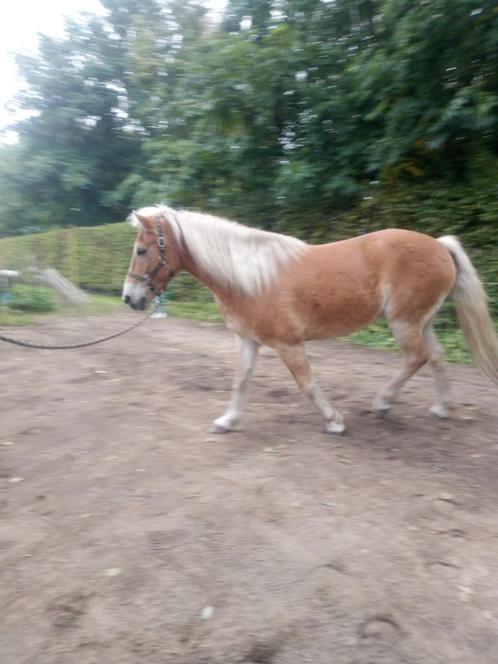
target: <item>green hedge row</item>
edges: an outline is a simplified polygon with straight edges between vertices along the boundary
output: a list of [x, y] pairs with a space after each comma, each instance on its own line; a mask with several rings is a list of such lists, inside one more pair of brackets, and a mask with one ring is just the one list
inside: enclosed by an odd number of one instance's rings
[[[19, 270], [23, 271], [32, 267], [54, 267], [74, 283], [89, 291], [119, 294], [128, 268], [136, 232], [128, 223], [116, 223], [94, 227], [79, 227], [51, 230], [44, 233], [0, 239], [0, 268]], [[168, 290], [169, 299], [187, 301], [210, 301], [212, 297], [208, 290], [187, 274], [182, 274], [173, 280]]]
[[489, 295], [491, 308], [495, 317], [498, 315], [498, 186], [484, 189], [475, 186], [438, 188], [428, 189], [422, 185], [394, 189], [370, 200], [366, 199], [344, 219], [344, 226], [373, 230], [389, 227], [402, 227], [426, 233], [434, 237], [445, 235], [456, 235], [471, 258], [479, 273]]
[[24, 270], [34, 267], [54, 267], [70, 280], [86, 289], [99, 291], [115, 292], [120, 289], [127, 269], [135, 231], [127, 224], [122, 223], [91, 227], [77, 227], [66, 229], [55, 229], [40, 234], [11, 237], [0, 240], [0, 264], [7, 268]]
[[[56, 229], [40, 234], [0, 239], [0, 268], [23, 270], [33, 267], [54, 267], [66, 277], [86, 290], [117, 294], [121, 292], [124, 277], [127, 272], [136, 231], [126, 223], [116, 223], [94, 227], [77, 227], [66, 229]], [[400, 201], [398, 207], [390, 201], [389, 209], [383, 209], [373, 205], [368, 209], [368, 201], [356, 214], [344, 217], [341, 224], [334, 229], [333, 222], [329, 227], [329, 231], [313, 239], [320, 241], [348, 236], [386, 226], [398, 226], [411, 227], [430, 226], [429, 219], [425, 219], [425, 224], [419, 223], [425, 212], [422, 199], [408, 207], [414, 218], [410, 218]], [[498, 252], [490, 236], [484, 237], [479, 233], [481, 229], [479, 223], [465, 230], [455, 222], [446, 232], [457, 232], [472, 256], [486, 284], [495, 315], [498, 315]], [[182, 274], [173, 280], [168, 290], [169, 299], [183, 301], [208, 301], [212, 299], [209, 291], [187, 274]], [[442, 229], [437, 214], [432, 213], [433, 227], [427, 230], [437, 236]], [[403, 218], [405, 223], [394, 223]]]

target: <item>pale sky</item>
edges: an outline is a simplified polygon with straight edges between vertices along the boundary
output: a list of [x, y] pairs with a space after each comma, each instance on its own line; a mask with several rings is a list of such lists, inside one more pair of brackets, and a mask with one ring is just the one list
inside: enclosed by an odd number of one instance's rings
[[[44, 2], [40, 0], [4, 0], [0, 5], [0, 129], [6, 125], [11, 119], [5, 105], [19, 89], [20, 83], [12, 52], [31, 52], [37, 49], [37, 33], [44, 33], [53, 36], [63, 36], [64, 16], [74, 16], [81, 12], [102, 14], [106, 12], [98, 0], [48, 0]], [[208, 4], [216, 11], [220, 11], [226, 5], [226, 0], [206, 0]]]

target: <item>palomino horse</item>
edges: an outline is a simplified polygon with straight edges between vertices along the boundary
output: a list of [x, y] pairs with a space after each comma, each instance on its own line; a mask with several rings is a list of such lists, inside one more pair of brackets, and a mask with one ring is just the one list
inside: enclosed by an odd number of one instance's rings
[[226, 412], [214, 422], [214, 431], [221, 433], [236, 429], [239, 423], [259, 346], [263, 344], [274, 348], [304, 392], [324, 418], [327, 433], [342, 433], [345, 428], [341, 414], [327, 400], [313, 375], [304, 347], [305, 341], [347, 335], [384, 315], [404, 355], [403, 365], [399, 373], [380, 390], [372, 404], [376, 412], [386, 412], [399, 390], [420, 367], [429, 362], [434, 372], [438, 399], [430, 410], [436, 416], [447, 417], [452, 404], [442, 351], [433, 329], [433, 317], [448, 296], [453, 299], [464, 334], [476, 364], [493, 382], [498, 382], [498, 341], [488, 309], [486, 295], [476, 271], [456, 238], [447, 236], [437, 239], [409, 230], [388, 229], [333, 243], [313, 246], [291, 237], [255, 229], [209, 215], [158, 206], [139, 210], [131, 214], [131, 221], [139, 230], [123, 292], [123, 300], [134, 309], [144, 309], [152, 297], [165, 289], [171, 277], [184, 269], [206, 285], [214, 294], [228, 327], [236, 334], [239, 342], [238, 360], [231, 399]]

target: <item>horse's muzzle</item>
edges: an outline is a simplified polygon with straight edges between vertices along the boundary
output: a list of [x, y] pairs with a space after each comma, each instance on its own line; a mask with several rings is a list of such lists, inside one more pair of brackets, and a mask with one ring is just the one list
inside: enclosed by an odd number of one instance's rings
[[125, 303], [135, 310], [145, 310], [145, 309], [147, 305], [147, 297], [143, 296], [136, 302], [132, 301], [132, 300], [129, 294], [125, 295], [123, 299]]

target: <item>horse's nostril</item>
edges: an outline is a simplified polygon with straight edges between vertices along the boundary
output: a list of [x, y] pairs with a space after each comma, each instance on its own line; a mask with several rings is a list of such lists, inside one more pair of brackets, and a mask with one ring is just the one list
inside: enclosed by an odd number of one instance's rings
[[129, 295], [126, 295], [124, 298], [124, 303], [126, 304], [130, 304], [131, 299]]
[[140, 300], [139, 306], [141, 310], [144, 310], [146, 306], [146, 301], [147, 303], [146, 297], [142, 297]]

